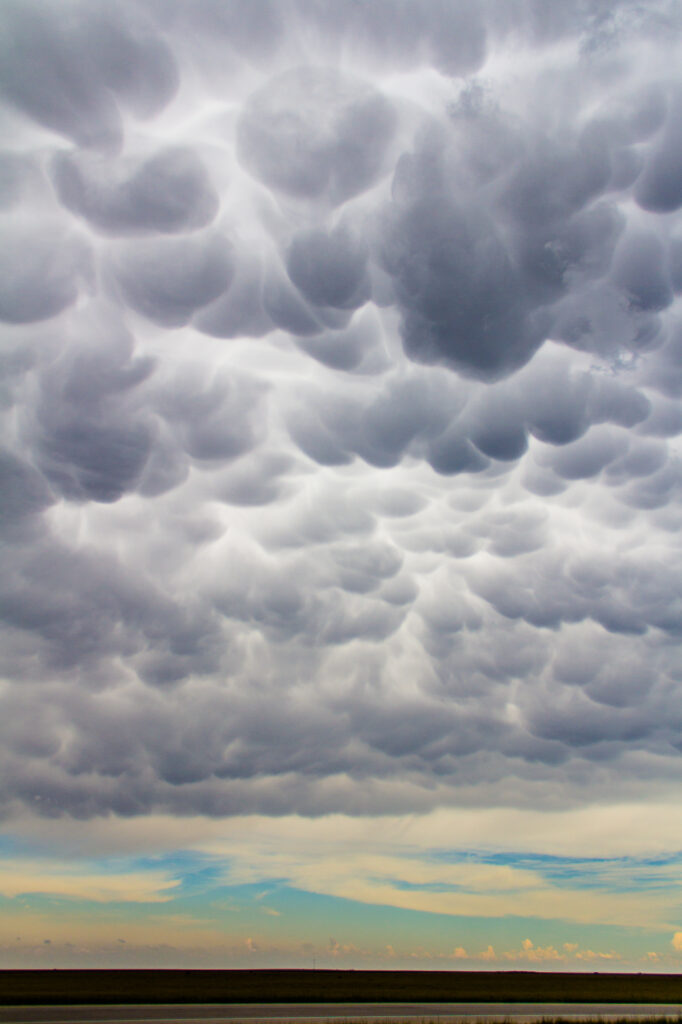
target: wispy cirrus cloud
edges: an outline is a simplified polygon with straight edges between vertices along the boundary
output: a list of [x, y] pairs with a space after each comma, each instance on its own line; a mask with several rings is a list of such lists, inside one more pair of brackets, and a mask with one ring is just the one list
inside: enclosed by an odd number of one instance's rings
[[0, 889], [2, 896], [11, 898], [20, 896], [37, 895], [91, 901], [98, 903], [123, 902], [155, 903], [171, 899], [173, 888], [178, 884], [176, 880], [161, 872], [145, 871], [123, 871], [107, 873], [84, 873], [80, 867], [69, 864], [60, 864], [51, 859], [47, 862], [3, 858], [1, 866]]

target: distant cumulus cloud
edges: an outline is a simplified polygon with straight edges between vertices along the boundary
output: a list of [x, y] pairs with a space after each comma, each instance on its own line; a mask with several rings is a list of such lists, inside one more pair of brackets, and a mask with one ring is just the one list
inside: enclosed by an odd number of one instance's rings
[[[0, 525], [6, 553], [0, 588], [0, 760], [3, 815], [71, 816], [400, 814], [454, 804], [562, 809], [587, 801], [636, 800], [677, 787], [682, 743], [681, 604], [682, 273], [682, 13], [677, 2], [387, 0], [360, 2], [169, 0], [5, 0], [0, 17], [1, 410]], [[514, 957], [552, 960], [561, 954], [529, 940]]]

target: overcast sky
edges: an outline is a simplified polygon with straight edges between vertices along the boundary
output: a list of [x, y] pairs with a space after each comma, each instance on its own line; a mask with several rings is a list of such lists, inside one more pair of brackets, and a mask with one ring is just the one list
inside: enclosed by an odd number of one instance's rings
[[0, 9], [0, 302], [2, 378], [0, 641], [1, 965], [321, 965], [520, 966], [682, 970], [682, 459], [682, 9], [676, 0], [3, 0]]

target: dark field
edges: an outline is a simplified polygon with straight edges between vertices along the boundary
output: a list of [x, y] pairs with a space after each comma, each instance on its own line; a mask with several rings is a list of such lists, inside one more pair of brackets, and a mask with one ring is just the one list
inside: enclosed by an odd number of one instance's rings
[[60, 1004], [193, 1003], [357, 1003], [444, 1002], [605, 1003], [682, 1004], [682, 975], [589, 973], [418, 971], [281, 970], [0, 970], [0, 1005]]
[[[329, 1004], [331, 1011], [328, 1016], [320, 1013], [321, 1005], [308, 1004], [318, 1013], [300, 1012], [290, 1012], [290, 1004], [253, 1005], [253, 1014], [245, 1017], [243, 1005], [234, 1004], [234, 1012], [227, 1006], [195, 1004], [153, 1006], [145, 1005], [94, 1006], [93, 1005], [68, 1006], [0, 1007], [0, 1021], [10, 1024], [681, 1024], [682, 1017], [668, 1011], [667, 1016], [637, 1015], [631, 1010], [624, 1016], [596, 1011], [581, 1014], [576, 1011], [560, 1017], [537, 1012], [508, 1015], [495, 1012], [474, 1016], [463, 1013], [439, 1012], [447, 1007], [436, 1005], [437, 1011], [430, 1013], [425, 1011], [395, 1014], [396, 1004], [373, 1004], [371, 1008], [374, 1012], [357, 1014], [353, 1004], [343, 1004], [345, 1013], [333, 1013], [341, 1006]], [[276, 1016], [270, 1016], [276, 1006], [281, 1012]], [[447, 1004], [451, 1008], [467, 1004]]]

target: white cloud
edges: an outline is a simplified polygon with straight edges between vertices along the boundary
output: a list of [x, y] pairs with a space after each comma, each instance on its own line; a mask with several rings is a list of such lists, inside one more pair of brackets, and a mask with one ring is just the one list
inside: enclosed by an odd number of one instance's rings
[[171, 900], [179, 882], [164, 872], [151, 870], [103, 874], [83, 872], [77, 868], [56, 863], [52, 860], [47, 862], [24, 860], [3, 860], [0, 865], [0, 894], [10, 898], [35, 894], [101, 903], [123, 902], [142, 903], [159, 903]]

